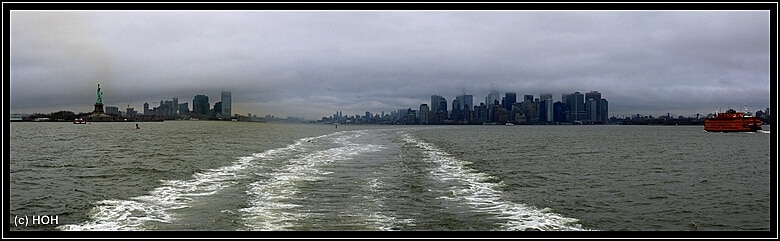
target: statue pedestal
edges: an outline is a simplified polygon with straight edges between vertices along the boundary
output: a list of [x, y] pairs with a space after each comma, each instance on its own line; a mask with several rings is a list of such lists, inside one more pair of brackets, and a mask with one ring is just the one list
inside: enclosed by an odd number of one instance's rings
[[93, 113], [97, 114], [101, 114], [105, 112], [104, 111], [103, 104], [101, 103], [96, 103], [95, 105], [95, 109]]

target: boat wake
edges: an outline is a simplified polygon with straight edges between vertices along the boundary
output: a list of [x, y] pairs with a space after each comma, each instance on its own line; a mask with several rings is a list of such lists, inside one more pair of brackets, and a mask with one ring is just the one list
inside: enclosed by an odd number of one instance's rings
[[453, 180], [460, 183], [460, 188], [456, 187], [450, 194], [438, 197], [444, 199], [453, 199], [457, 201], [464, 202], [478, 210], [493, 214], [506, 221], [502, 228], [506, 230], [584, 230], [577, 219], [564, 217], [558, 214], [550, 212], [550, 208], [539, 209], [522, 204], [513, 203], [502, 199], [502, 193], [500, 189], [501, 182], [496, 183], [490, 181], [493, 177], [476, 171], [466, 166], [468, 162], [456, 159], [446, 152], [435, 147], [431, 144], [415, 139], [407, 133], [401, 136], [406, 143], [414, 145], [423, 150], [426, 156], [425, 160], [436, 163], [438, 167], [429, 173], [441, 180]]
[[[391, 148], [376, 139], [375, 133], [363, 130], [342, 132], [300, 139], [289, 145], [239, 158], [229, 165], [197, 173], [187, 180], [161, 180], [162, 185], [152, 190], [146, 195], [122, 199], [112, 199], [95, 202], [89, 213], [90, 220], [80, 224], [59, 225], [59, 230], [154, 230], [169, 226], [182, 218], [176, 216], [183, 210], [194, 207], [197, 203], [230, 187], [242, 185], [248, 199], [245, 207], [237, 210], [242, 227], [236, 228], [251, 230], [292, 230], [300, 227], [300, 220], [321, 218], [301, 200], [307, 198], [298, 185], [330, 179], [333, 174], [331, 166], [349, 160], [361, 160], [368, 154]], [[540, 209], [502, 199], [501, 182], [496, 183], [495, 178], [467, 167], [468, 162], [456, 158], [431, 144], [414, 138], [408, 133], [400, 132], [403, 142], [423, 151], [422, 160], [436, 164], [428, 173], [437, 180], [454, 183], [449, 191], [441, 193], [438, 198], [455, 201], [466, 205], [472, 209], [492, 215], [503, 221], [501, 230], [583, 230], [577, 219], [564, 217], [547, 208]], [[403, 226], [415, 226], [415, 219], [397, 217], [395, 210], [385, 210], [387, 200], [382, 195], [384, 177], [378, 175], [364, 184], [363, 188], [367, 194], [362, 197], [367, 205], [380, 207], [355, 212], [353, 217], [362, 220], [355, 224], [340, 224], [352, 225], [371, 224], [366, 227], [382, 230], [397, 230]]]
[[306, 144], [315, 139], [331, 136], [338, 133], [334, 133], [326, 135], [301, 139], [285, 147], [274, 149], [240, 158], [231, 165], [221, 167], [194, 174], [191, 180], [161, 180], [163, 185], [151, 191], [149, 195], [133, 197], [128, 200], [105, 200], [94, 203], [95, 207], [90, 212], [91, 221], [80, 224], [73, 224], [58, 226], [60, 230], [72, 231], [87, 230], [146, 230], [156, 228], [149, 222], [171, 223], [175, 218], [171, 211], [190, 207], [195, 200], [202, 197], [213, 195], [224, 188], [232, 186], [249, 177], [251, 171], [258, 160], [271, 160], [280, 156], [285, 156], [305, 151]]
[[289, 164], [269, 173], [255, 174], [266, 176], [265, 180], [251, 183], [246, 193], [251, 198], [248, 202], [249, 207], [240, 209], [244, 225], [250, 230], [288, 230], [296, 226], [296, 221], [306, 218], [308, 212], [301, 212], [300, 204], [293, 204], [296, 200], [296, 194], [300, 193], [296, 185], [302, 181], [315, 182], [333, 173], [321, 170], [321, 166], [337, 161], [349, 160], [356, 155], [382, 150], [382, 146], [354, 143], [350, 140], [364, 134], [358, 131], [330, 139], [329, 140], [342, 146], [335, 147], [310, 153], [302, 153], [289, 160]]

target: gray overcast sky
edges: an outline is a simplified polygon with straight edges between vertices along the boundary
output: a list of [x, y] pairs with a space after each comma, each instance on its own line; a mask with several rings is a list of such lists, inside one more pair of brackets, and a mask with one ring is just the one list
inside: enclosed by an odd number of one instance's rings
[[11, 113], [48, 113], [60, 110], [91, 112], [96, 98], [96, 86], [100, 82], [105, 106], [142, 108], [144, 101], [154, 107], [175, 97], [191, 106], [193, 97], [199, 94], [208, 95], [211, 105], [218, 101], [222, 90], [232, 91], [233, 113], [300, 117], [318, 119], [340, 110], [350, 115], [410, 108], [417, 109], [435, 94], [444, 96], [450, 104], [455, 96], [464, 92], [472, 95], [477, 106], [493, 88], [500, 93], [516, 92], [518, 96], [551, 93], [557, 102], [563, 93], [598, 91], [609, 101], [609, 116], [640, 114], [687, 116], [714, 112], [716, 107], [742, 108], [746, 103], [752, 112], [770, 106], [770, 11], [11, 11], [11, 57], [10, 102]]

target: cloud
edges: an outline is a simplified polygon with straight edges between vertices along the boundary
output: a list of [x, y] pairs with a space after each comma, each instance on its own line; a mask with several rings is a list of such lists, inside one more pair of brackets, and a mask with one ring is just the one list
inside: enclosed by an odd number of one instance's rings
[[200, 93], [217, 99], [221, 90], [231, 91], [235, 113], [286, 115], [317, 119], [339, 110], [355, 114], [413, 108], [430, 101], [430, 95], [443, 95], [450, 101], [466, 90], [478, 104], [491, 89], [520, 95], [550, 93], [559, 101], [562, 93], [598, 91], [610, 102], [610, 113], [686, 111], [705, 112], [717, 105], [749, 103], [757, 109], [769, 106], [769, 11], [458, 11], [117, 11], [16, 11], [11, 14], [11, 106], [12, 112], [53, 111], [56, 106], [72, 107], [74, 111], [91, 111], [96, 83], [104, 87], [104, 103], [123, 107], [131, 102], [138, 110], [144, 102], [178, 97], [183, 103]]

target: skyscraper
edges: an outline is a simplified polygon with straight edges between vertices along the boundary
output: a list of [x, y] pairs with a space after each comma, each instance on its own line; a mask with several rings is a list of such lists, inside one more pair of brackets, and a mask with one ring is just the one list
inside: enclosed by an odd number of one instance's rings
[[505, 94], [504, 107], [507, 111], [511, 112], [513, 103], [516, 103], [517, 98], [516, 97], [516, 93], [514, 92], [506, 92]]
[[222, 114], [222, 103], [221, 101], [215, 103], [212, 111], [212, 117], [221, 118], [225, 118], [221, 116]]
[[429, 108], [427, 104], [421, 104], [419, 108], [420, 108], [419, 115], [420, 123], [424, 124], [428, 124], [429, 122]]
[[[441, 99], [443, 99], [443, 97], [438, 95], [432, 95], [431, 98], [431, 105], [430, 103], [431, 112], [437, 112], [440, 108], [438, 105]], [[446, 109], [446, 106], [445, 107]]]
[[221, 113], [223, 118], [229, 119], [231, 118], [231, 114], [232, 102], [231, 92], [227, 91], [222, 91], [221, 94], [222, 109]]
[[207, 96], [203, 95], [196, 95], [193, 100], [193, 110], [196, 114], [205, 116], [209, 115], [210, 104]]
[[179, 105], [178, 100], [178, 98], [177, 97], [173, 97], [173, 115], [177, 115], [180, 114], [178, 110]]
[[579, 92], [575, 92], [565, 96], [565, 100], [564, 98], [565, 103], [569, 105], [569, 112], [567, 120], [570, 121], [580, 121], [584, 119], [586, 114], [585, 109], [584, 95]]
[[592, 91], [585, 94], [585, 98], [586, 102], [585, 110], [587, 114], [587, 119], [591, 121], [598, 122], [603, 122], [601, 112], [602, 112], [601, 107], [601, 94], [596, 91]]
[[541, 101], [540, 112], [540, 121], [542, 122], [546, 122], [550, 123], [553, 122], [554, 118], [553, 107], [553, 102], [552, 95], [550, 94], [541, 94], [540, 97]]
[[559, 123], [561, 122], [566, 122], [565, 111], [568, 111], [568, 105], [565, 104], [560, 101], [557, 101], [553, 103], [553, 122]]
[[493, 118], [495, 115], [493, 106], [494, 106], [496, 102], [500, 101], [499, 93], [495, 90], [491, 90], [486, 98], [487, 110], [488, 110], [487, 121], [490, 122], [494, 122], [494, 118]]
[[534, 98], [534, 96], [532, 95], [524, 95], [524, 102], [533, 102]]
[[494, 90], [491, 90], [486, 98], [486, 103], [488, 106], [492, 106], [494, 104], [496, 100], [501, 101], [498, 91]]
[[431, 98], [431, 105], [430, 114], [431, 122], [434, 123], [440, 123], [444, 121], [447, 117], [447, 103], [445, 98], [441, 96], [437, 95], [432, 95]]
[[463, 110], [462, 107], [463, 107], [461, 97], [462, 99], [462, 96], [458, 96], [453, 100], [452, 104], [451, 119], [455, 121], [459, 121], [461, 118], [461, 114]]
[[188, 103], [179, 103], [178, 106], [178, 110], [179, 114], [186, 115], [190, 112], [189, 111]]
[[447, 119], [448, 115], [447, 106], [447, 102], [445, 98], [441, 97], [438, 100], [438, 109], [435, 114], [436, 123], [442, 123]]
[[162, 112], [163, 110], [164, 115], [168, 116], [172, 116], [173, 114], [174, 106], [173, 102], [169, 100], [165, 100], [161, 106]]
[[602, 120], [604, 123], [608, 123], [609, 122], [608, 111], [608, 102], [606, 99], [602, 98], [601, 101], [601, 116]]
[[463, 107], [462, 109], [465, 110], [469, 110], [469, 111], [473, 110], [474, 105], [473, 104], [473, 95], [466, 95], [464, 94], [462, 98], [462, 102], [461, 103]]

